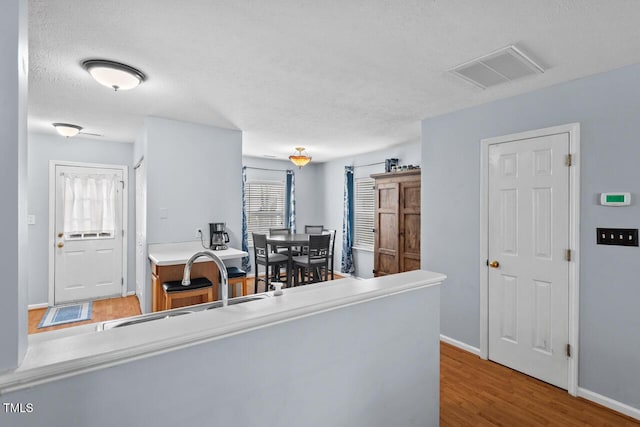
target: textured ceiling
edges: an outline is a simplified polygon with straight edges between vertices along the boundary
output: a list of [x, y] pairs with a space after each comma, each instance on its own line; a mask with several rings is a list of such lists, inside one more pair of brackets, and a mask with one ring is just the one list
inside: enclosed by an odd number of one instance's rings
[[[29, 126], [32, 131], [54, 133], [51, 122], [68, 122], [83, 126], [87, 132], [102, 134], [106, 140], [132, 142], [142, 127], [144, 116], [156, 116], [243, 130], [244, 138], [243, 154], [255, 156], [274, 155], [281, 159], [293, 153], [293, 146], [303, 145], [317, 162], [373, 150], [420, 138], [420, 119], [640, 62], [640, 1], [630, 0], [325, 0], [217, 0], [30, 0], [30, 61]], [[448, 74], [446, 70], [469, 60], [514, 43], [547, 68], [547, 72], [483, 91]], [[149, 79], [136, 90], [116, 93], [96, 83], [79, 65], [82, 60], [97, 57], [124, 62], [145, 72]]]

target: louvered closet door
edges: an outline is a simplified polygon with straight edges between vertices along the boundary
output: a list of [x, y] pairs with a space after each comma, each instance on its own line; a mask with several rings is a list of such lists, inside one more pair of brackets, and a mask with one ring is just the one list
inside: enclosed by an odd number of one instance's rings
[[376, 249], [374, 259], [374, 268], [376, 276], [397, 273], [399, 272], [399, 259], [398, 255], [399, 243], [398, 235], [399, 197], [400, 188], [398, 183], [382, 183], [376, 185], [376, 215], [375, 220], [376, 224], [375, 229]]
[[569, 263], [564, 259], [569, 240], [569, 168], [564, 164], [569, 147], [569, 134], [559, 134], [491, 145], [489, 151], [489, 260], [493, 265], [489, 270], [489, 359], [566, 389], [568, 382], [568, 359], [566, 355], [566, 346], [568, 342], [568, 293]]

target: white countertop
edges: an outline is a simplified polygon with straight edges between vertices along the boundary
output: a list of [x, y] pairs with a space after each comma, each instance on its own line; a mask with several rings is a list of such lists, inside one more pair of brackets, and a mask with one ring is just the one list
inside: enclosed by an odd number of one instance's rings
[[439, 273], [419, 270], [363, 280], [348, 278], [286, 289], [283, 295], [195, 313], [97, 332], [85, 332], [78, 335], [61, 336], [53, 333], [50, 340], [45, 335], [29, 341], [29, 347], [23, 363], [18, 369], [0, 375], [0, 395], [34, 385], [152, 356], [191, 346], [278, 323], [291, 321], [319, 313], [346, 307], [355, 304], [440, 284], [447, 277]]
[[[200, 241], [193, 241], [189, 242], [152, 244], [148, 245], [148, 256], [151, 261], [157, 265], [161, 266], [185, 264], [190, 257], [195, 253], [204, 249]], [[214, 251], [223, 261], [226, 260], [236, 259], [248, 256], [248, 252], [232, 248]], [[211, 258], [201, 257], [194, 262], [210, 262]]]

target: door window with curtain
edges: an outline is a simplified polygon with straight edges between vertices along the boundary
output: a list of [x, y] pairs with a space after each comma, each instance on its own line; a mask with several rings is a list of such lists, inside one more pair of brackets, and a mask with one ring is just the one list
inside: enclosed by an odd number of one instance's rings
[[353, 247], [357, 249], [374, 250], [374, 233], [373, 233], [375, 214], [375, 182], [373, 178], [359, 178], [355, 179], [354, 204], [354, 240]]
[[114, 175], [84, 175], [64, 174], [64, 188], [63, 229], [66, 239], [82, 239], [113, 238], [116, 226], [115, 222], [116, 212], [116, 185], [120, 184]]
[[286, 198], [284, 181], [248, 180], [246, 184], [245, 193], [245, 205], [247, 222], [248, 240], [249, 246], [253, 246], [252, 233], [268, 234], [270, 228], [282, 228], [286, 226], [285, 202]]

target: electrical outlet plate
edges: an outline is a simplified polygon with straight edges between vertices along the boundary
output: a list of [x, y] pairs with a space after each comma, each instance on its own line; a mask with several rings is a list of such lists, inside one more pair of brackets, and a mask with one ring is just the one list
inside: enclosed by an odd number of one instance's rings
[[202, 229], [201, 228], [197, 228], [195, 232], [195, 237], [201, 237], [202, 233]]

